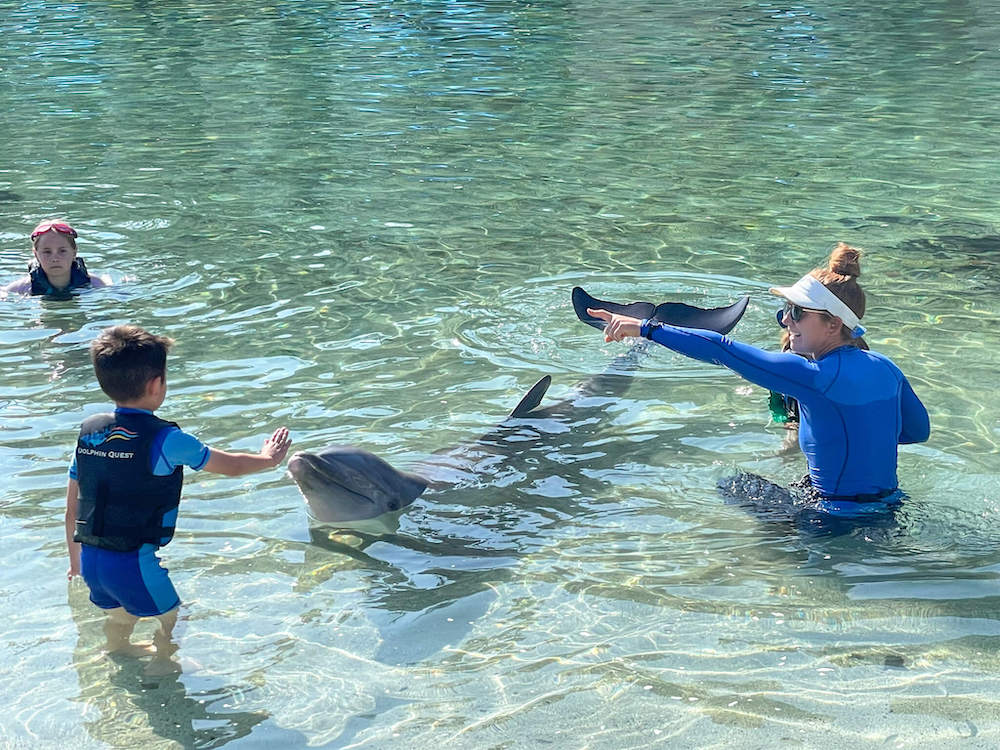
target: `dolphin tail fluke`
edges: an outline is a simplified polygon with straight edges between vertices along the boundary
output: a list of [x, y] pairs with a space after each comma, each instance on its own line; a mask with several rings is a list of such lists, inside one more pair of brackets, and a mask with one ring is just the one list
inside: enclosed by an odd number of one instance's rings
[[572, 301], [576, 314], [581, 321], [601, 330], [605, 328], [605, 322], [588, 314], [586, 309], [590, 308], [607, 310], [612, 313], [643, 319], [652, 317], [656, 307], [650, 302], [636, 302], [628, 304], [623, 304], [601, 300], [593, 297], [580, 287], [574, 287], [572, 291]]
[[603, 309], [616, 314], [626, 315], [642, 319], [646, 318], [673, 325], [714, 331], [725, 334], [731, 331], [742, 317], [748, 305], [749, 297], [744, 297], [729, 306], [710, 309], [700, 308], [682, 303], [668, 302], [655, 305], [649, 302], [637, 302], [623, 304], [601, 300], [593, 297], [580, 287], [575, 287], [571, 295], [575, 312], [581, 321], [601, 330], [605, 327], [605, 322], [587, 314], [587, 308]]
[[551, 383], [551, 376], [545, 375], [534, 384], [513, 410], [509, 413], [509, 418], [517, 418], [524, 417], [539, 405]]
[[745, 312], [749, 302], [749, 297], [745, 296], [736, 302], [727, 306], [709, 309], [700, 308], [681, 303], [667, 302], [657, 306], [652, 317], [655, 320], [672, 325], [684, 327], [715, 331], [721, 334], [728, 334], [740, 320]]

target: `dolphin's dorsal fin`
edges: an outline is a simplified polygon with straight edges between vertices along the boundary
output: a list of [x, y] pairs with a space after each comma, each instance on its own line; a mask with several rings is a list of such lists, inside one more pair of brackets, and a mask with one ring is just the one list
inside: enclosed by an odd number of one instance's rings
[[525, 416], [539, 405], [551, 383], [551, 376], [547, 375], [539, 379], [529, 390], [509, 415], [509, 418], [519, 418]]

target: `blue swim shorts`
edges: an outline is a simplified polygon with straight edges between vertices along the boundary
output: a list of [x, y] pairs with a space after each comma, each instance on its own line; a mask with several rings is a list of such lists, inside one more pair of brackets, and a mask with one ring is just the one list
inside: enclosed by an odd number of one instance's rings
[[181, 604], [166, 568], [162, 567], [154, 545], [146, 544], [137, 550], [126, 552], [108, 550], [87, 545], [82, 546], [81, 562], [82, 574], [90, 590], [90, 600], [101, 609], [124, 608], [128, 613], [138, 617], [160, 616]]

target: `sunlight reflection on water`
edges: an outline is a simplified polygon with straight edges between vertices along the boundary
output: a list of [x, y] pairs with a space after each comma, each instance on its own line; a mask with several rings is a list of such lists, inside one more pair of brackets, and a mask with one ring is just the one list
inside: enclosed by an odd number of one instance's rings
[[[65, 302], [0, 299], [0, 456], [8, 478], [0, 492], [7, 679], [1, 684], [3, 741], [23, 746], [415, 746], [697, 746], [799, 742], [806, 746], [990, 747], [997, 743], [998, 471], [996, 196], [998, 12], [982, 5], [836, 9], [649, 4], [377, 3], [335, 7], [313, 2], [244, 8], [199, 1], [175, 7], [13, 5], [1, 20], [0, 76], [11, 84], [0, 194], [3, 281], [24, 273], [30, 228], [41, 216], [69, 216], [90, 266], [124, 283]], [[777, 344], [769, 284], [794, 282], [841, 239], [864, 246], [870, 345], [898, 362], [932, 413], [932, 440], [900, 451], [900, 480], [910, 496], [897, 525], [817, 538], [754, 520], [715, 495], [716, 478], [739, 466], [784, 482], [802, 475], [801, 458], [777, 452], [785, 431], [767, 423], [766, 395], [719, 369], [655, 350], [619, 397], [579, 399], [570, 415], [541, 424], [513, 457], [481, 461], [471, 486], [425, 495], [383, 531], [310, 527], [298, 491], [282, 470], [233, 479], [188, 472], [178, 537], [162, 554], [185, 603], [179, 637], [183, 676], [151, 682], [134, 665], [99, 658], [100, 618], [80, 584], [63, 590], [65, 472], [78, 422], [103, 408], [86, 349], [101, 327], [130, 320], [175, 338], [163, 415], [219, 448], [253, 451], [279, 423], [291, 427], [297, 449], [355, 443], [404, 468], [489, 433], [542, 374], [554, 376], [546, 403], [556, 403], [621, 352], [574, 319], [568, 293], [578, 284], [600, 297], [722, 305], [748, 293], [752, 302], [734, 337], [765, 348]]]

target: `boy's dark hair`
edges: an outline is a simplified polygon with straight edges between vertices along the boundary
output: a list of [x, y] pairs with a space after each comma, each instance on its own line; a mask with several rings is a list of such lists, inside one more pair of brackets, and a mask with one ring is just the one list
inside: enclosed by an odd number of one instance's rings
[[90, 345], [90, 352], [97, 379], [104, 393], [116, 402], [132, 401], [140, 398], [145, 394], [146, 384], [154, 378], [165, 377], [167, 352], [174, 341], [170, 338], [153, 334], [136, 325], [120, 325], [104, 329]]

